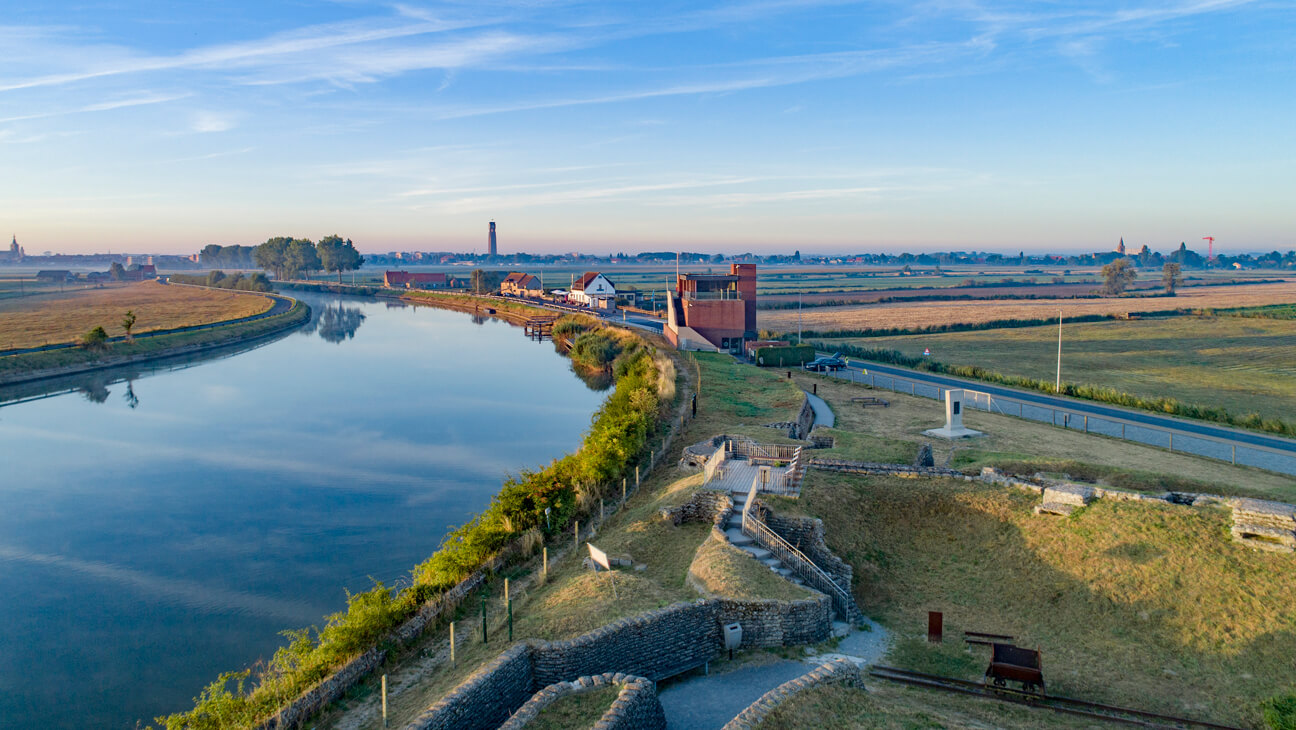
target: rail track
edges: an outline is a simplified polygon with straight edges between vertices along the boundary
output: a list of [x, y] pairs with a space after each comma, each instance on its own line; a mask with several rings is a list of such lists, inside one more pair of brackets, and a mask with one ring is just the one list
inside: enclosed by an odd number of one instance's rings
[[958, 679], [882, 666], [875, 666], [870, 671], [870, 675], [877, 678], [926, 688], [958, 693], [1046, 709], [1059, 713], [1104, 720], [1115, 723], [1142, 727], [1178, 729], [1207, 728], [1214, 730], [1242, 730], [1233, 726], [1107, 705], [1059, 696], [1036, 696], [1013, 690], [988, 688], [979, 682]]

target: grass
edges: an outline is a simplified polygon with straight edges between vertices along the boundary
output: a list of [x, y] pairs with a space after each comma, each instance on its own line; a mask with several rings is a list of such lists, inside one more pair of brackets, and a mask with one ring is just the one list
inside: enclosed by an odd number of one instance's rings
[[543, 709], [527, 726], [530, 730], [588, 730], [606, 713], [620, 693], [620, 686], [606, 686], [597, 689], [565, 695]]
[[1099, 500], [1070, 518], [1031, 515], [1032, 495], [977, 483], [863, 477], [811, 472], [800, 508], [824, 520], [829, 545], [856, 569], [855, 595], [863, 610], [903, 637], [886, 661], [901, 666], [978, 679], [987, 660], [982, 649], [966, 648], [958, 640], [930, 646], [920, 639], [928, 609], [946, 613], [946, 637], [968, 630], [1014, 635], [1020, 645], [1041, 648], [1049, 692], [1127, 706], [1235, 723], [1258, 724], [1261, 701], [1290, 687], [1296, 644], [1296, 573], [1291, 556], [1253, 551], [1230, 542], [1228, 510]]
[[747, 553], [719, 538], [713, 533], [696, 552], [696, 556], [690, 568], [690, 573], [701, 593], [710, 596], [738, 599], [770, 598], [784, 600], [794, 600], [811, 596], [810, 592], [782, 578]]
[[286, 313], [258, 320], [204, 330], [138, 339], [130, 343], [122, 342], [112, 343], [105, 352], [100, 353], [74, 348], [20, 355], [0, 356], [0, 382], [10, 377], [24, 377], [43, 370], [87, 364], [109, 365], [130, 357], [156, 355], [160, 357], [183, 347], [214, 344], [240, 337], [252, 337], [280, 329], [291, 323], [301, 323], [307, 321], [309, 310], [306, 305], [298, 303]]
[[782, 376], [787, 370], [761, 369], [742, 364], [729, 355], [710, 353], [693, 353], [702, 377], [698, 414], [691, 427], [691, 431], [703, 433], [701, 438], [722, 433], [743, 433], [762, 441], [781, 442], [778, 431], [764, 427], [766, 423], [794, 421], [805, 396], [793, 382]]
[[799, 693], [770, 713], [758, 727], [764, 730], [843, 730], [852, 729], [920, 730], [945, 728], [1029, 730], [1043, 726], [1063, 728], [1092, 728], [1093, 722], [991, 700], [977, 699], [874, 681], [869, 683], [867, 690], [836, 684], [821, 686]]
[[274, 302], [270, 298], [253, 294], [164, 285], [154, 282], [141, 282], [128, 285], [72, 291], [60, 295], [50, 294], [34, 297], [0, 300], [0, 348], [14, 349], [77, 341], [93, 326], [103, 326], [110, 337], [125, 334], [121, 322], [126, 310], [132, 310], [137, 316], [134, 333], [215, 322], [255, 315], [270, 309]]
[[[1147, 398], [1172, 397], [1184, 402], [1224, 408], [1236, 415], [1257, 413], [1266, 418], [1287, 417], [1296, 410], [1296, 372], [1290, 365], [1296, 361], [1296, 321], [1252, 318], [1183, 316], [1177, 317], [1064, 325], [1063, 332], [1063, 378], [1069, 382], [1107, 387]], [[978, 365], [1001, 373], [1051, 381], [1056, 373], [1058, 329], [1054, 326], [850, 340], [863, 347], [894, 349], [915, 357], [929, 347], [933, 358], [953, 365]]]
[[819, 331], [925, 327], [956, 323], [978, 323], [1017, 319], [1055, 318], [1060, 309], [1066, 317], [1085, 315], [1114, 315], [1135, 312], [1254, 306], [1296, 302], [1296, 282], [1286, 281], [1281, 283], [1213, 287], [1205, 286], [1182, 289], [1177, 297], [1089, 299], [991, 300], [970, 302], [958, 301], [939, 301], [813, 308], [798, 314], [797, 310], [763, 310], [757, 313], [759, 328], [783, 332], [796, 332], [799, 315], [803, 329]]
[[[870, 388], [823, 375], [794, 372], [793, 382], [808, 390], [817, 383], [819, 395], [829, 402], [836, 417], [836, 429], [816, 429], [816, 435], [833, 435], [837, 440], [833, 449], [812, 451], [814, 456], [896, 463], [911, 463], [921, 442], [931, 442], [937, 464], [976, 472], [983, 466], [1009, 466], [1019, 473], [1066, 472], [1079, 479], [1092, 478], [1114, 486], [1156, 492], [1175, 489], [1296, 501], [1296, 480], [1286, 476], [1144, 445], [1032, 422], [1015, 417], [969, 409], [965, 414], [965, 425], [987, 435], [954, 443], [925, 436], [922, 431], [944, 423], [943, 405], [935, 400]], [[872, 394], [890, 401], [890, 407], [862, 407], [849, 398]]]

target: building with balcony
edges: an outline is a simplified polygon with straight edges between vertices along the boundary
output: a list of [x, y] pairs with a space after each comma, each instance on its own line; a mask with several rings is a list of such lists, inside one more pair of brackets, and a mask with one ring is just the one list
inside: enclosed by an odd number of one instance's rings
[[731, 264], [729, 275], [697, 274], [679, 274], [675, 291], [669, 293], [664, 334], [680, 350], [703, 350], [742, 353], [744, 341], [756, 340], [756, 289], [757, 273], [755, 264]]

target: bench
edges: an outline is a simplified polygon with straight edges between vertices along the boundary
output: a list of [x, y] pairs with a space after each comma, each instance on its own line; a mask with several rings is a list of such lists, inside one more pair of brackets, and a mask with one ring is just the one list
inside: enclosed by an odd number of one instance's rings
[[889, 402], [878, 397], [870, 396], [864, 397], [852, 397], [850, 401], [860, 403], [862, 407], [875, 406], [889, 407]]

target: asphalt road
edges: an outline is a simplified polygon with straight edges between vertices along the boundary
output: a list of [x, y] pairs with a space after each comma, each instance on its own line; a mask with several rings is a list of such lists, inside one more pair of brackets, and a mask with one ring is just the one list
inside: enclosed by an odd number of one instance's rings
[[1255, 445], [1277, 450], [1296, 457], [1296, 440], [1271, 436], [1199, 422], [1177, 419], [1146, 412], [1123, 409], [1082, 400], [1014, 389], [996, 385], [923, 372], [889, 365], [853, 360], [849, 366], [851, 370], [866, 370], [871, 373], [882, 373], [946, 388], [965, 388], [1048, 408], [1055, 408], [1069, 412], [1104, 417], [1116, 418], [1191, 435], [1211, 437], [1240, 445]]

